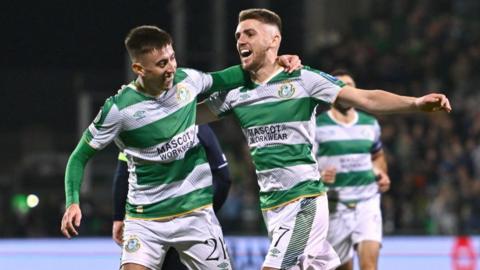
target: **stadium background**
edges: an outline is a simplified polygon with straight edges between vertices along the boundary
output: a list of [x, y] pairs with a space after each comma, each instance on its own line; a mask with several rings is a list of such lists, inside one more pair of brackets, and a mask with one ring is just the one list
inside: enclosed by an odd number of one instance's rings
[[[380, 117], [393, 189], [383, 196], [384, 231], [386, 236], [413, 235], [474, 235], [480, 233], [480, 119], [480, 91], [480, 2], [476, 0], [393, 0], [389, 1], [371, 0], [295, 0], [246, 0], [238, 1], [210, 0], [196, 1], [192, 0], [146, 1], [9, 1], [3, 4], [0, 25], [2, 32], [0, 67], [2, 71], [1, 87], [2, 107], [0, 174], [0, 238], [31, 238], [60, 237], [59, 224], [64, 208], [63, 176], [66, 162], [82, 131], [91, 120], [104, 100], [131, 78], [122, 40], [128, 30], [140, 24], [154, 24], [169, 31], [173, 36], [179, 65], [210, 71], [239, 63], [233, 34], [240, 9], [265, 6], [280, 14], [284, 23], [281, 53], [296, 53], [305, 64], [328, 72], [344, 66], [352, 71], [359, 87], [391, 89], [396, 93], [419, 96], [433, 90], [444, 92], [450, 97], [454, 110], [451, 114], [410, 114]], [[226, 235], [266, 235], [258, 205], [256, 180], [242, 136], [232, 119], [226, 119], [213, 125], [229, 161], [233, 182], [229, 197], [219, 216]], [[117, 148], [111, 146], [91, 160], [82, 194], [83, 221], [80, 231], [82, 236], [109, 236], [111, 231], [111, 187]]]

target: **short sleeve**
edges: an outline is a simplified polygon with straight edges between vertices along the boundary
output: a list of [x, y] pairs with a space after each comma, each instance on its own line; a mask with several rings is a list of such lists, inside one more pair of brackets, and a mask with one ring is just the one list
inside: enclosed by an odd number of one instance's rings
[[103, 149], [105, 147], [116, 138], [120, 131], [121, 127], [121, 113], [118, 108], [113, 102], [113, 98], [109, 98], [101, 109], [93, 121], [85, 132], [87, 143], [93, 148], [97, 150]]
[[221, 117], [229, 113], [230, 113], [231, 107], [229, 104], [228, 99], [228, 92], [215, 92], [205, 101], [210, 110], [216, 115]]
[[340, 91], [345, 85], [342, 81], [324, 72], [307, 67], [302, 70], [302, 77], [305, 87], [310, 94], [315, 100], [325, 102], [330, 104], [334, 103]]
[[373, 130], [374, 128], [374, 141], [371, 149], [371, 153], [375, 153], [381, 150], [383, 146], [381, 139], [381, 129], [379, 124], [378, 121], [375, 120]]

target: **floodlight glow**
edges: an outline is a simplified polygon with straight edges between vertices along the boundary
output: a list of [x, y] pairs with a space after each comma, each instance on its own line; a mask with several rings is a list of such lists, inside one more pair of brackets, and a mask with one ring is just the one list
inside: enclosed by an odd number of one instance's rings
[[27, 203], [28, 207], [32, 208], [36, 207], [39, 203], [39, 199], [37, 195], [33, 194], [31, 194], [27, 196]]

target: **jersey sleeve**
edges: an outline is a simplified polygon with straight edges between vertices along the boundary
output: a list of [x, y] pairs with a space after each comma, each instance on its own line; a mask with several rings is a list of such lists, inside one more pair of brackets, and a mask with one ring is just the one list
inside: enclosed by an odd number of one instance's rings
[[242, 69], [240, 65], [236, 65], [225, 69], [220, 71], [209, 73], [212, 77], [212, 84], [211, 88], [207, 90], [208, 93], [212, 93], [220, 91], [225, 91], [229, 90], [245, 85], [250, 82], [248, 74]]
[[379, 124], [378, 121], [375, 120], [374, 125], [374, 141], [373, 143], [370, 151], [372, 154], [377, 152], [381, 150], [383, 146], [381, 139], [381, 129]]
[[247, 74], [243, 71], [239, 65], [233, 66], [220, 71], [210, 73], [206, 73], [196, 70], [192, 69], [184, 68], [178, 70], [176, 76], [179, 81], [183, 77], [188, 76], [191, 82], [198, 90], [198, 94], [202, 94], [206, 95], [223, 90], [227, 91], [232, 89], [246, 84], [248, 78]]
[[206, 104], [213, 113], [219, 117], [223, 117], [231, 112], [231, 106], [229, 102], [228, 101], [228, 92], [217, 92], [215, 93], [214, 93], [207, 99], [205, 101]]
[[107, 99], [104, 105], [99, 112], [93, 121], [89, 126], [85, 133], [86, 142], [93, 148], [99, 150], [105, 147], [116, 138], [120, 131], [121, 127], [121, 113], [118, 109], [114, 102], [114, 98], [112, 97]]
[[310, 91], [310, 94], [315, 100], [328, 103], [330, 104], [334, 103], [340, 91], [345, 85], [342, 81], [329, 74], [309, 67], [305, 67], [302, 71], [302, 75], [307, 91]]
[[65, 180], [65, 184], [66, 206], [67, 207], [74, 203], [79, 203], [79, 196], [81, 184], [83, 179], [84, 171], [86, 165], [88, 161], [97, 151], [89, 145], [86, 141], [85, 133], [77, 145], [77, 146], [70, 156], [66, 167]]

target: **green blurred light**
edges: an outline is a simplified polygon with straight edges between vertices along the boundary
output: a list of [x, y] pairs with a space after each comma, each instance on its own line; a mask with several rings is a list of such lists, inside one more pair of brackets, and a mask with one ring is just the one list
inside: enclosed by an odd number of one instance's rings
[[24, 214], [28, 213], [29, 209], [28, 205], [27, 204], [27, 196], [24, 194], [15, 194], [11, 199], [11, 205], [14, 211], [20, 213], [20, 214]]

